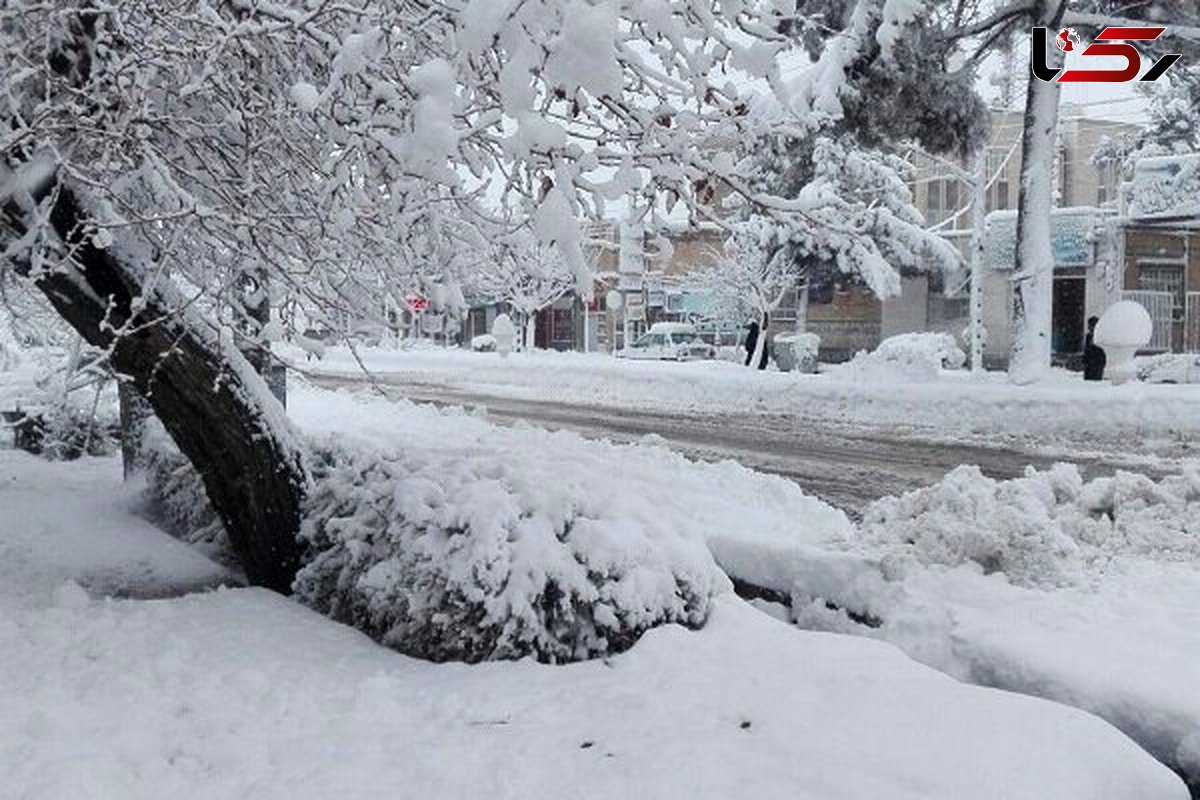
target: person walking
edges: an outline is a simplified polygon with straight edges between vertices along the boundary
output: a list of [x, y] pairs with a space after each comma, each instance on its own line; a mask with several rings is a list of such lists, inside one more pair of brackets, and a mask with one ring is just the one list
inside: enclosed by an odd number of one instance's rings
[[1099, 320], [1098, 316], [1091, 316], [1087, 322], [1088, 329], [1085, 339], [1085, 345], [1083, 353], [1084, 381], [1102, 381], [1106, 363], [1106, 354], [1103, 349], [1094, 343], [1094, 335], [1096, 326]]
[[748, 330], [744, 343], [746, 354], [744, 361], [745, 366], [750, 366], [758, 340], [759, 334], [759, 326], [757, 321], [752, 321], [746, 326]]
[[748, 331], [745, 343], [747, 354], [744, 362], [745, 366], [751, 366], [760, 336], [763, 337], [762, 350], [757, 366], [758, 370], [765, 370], [768, 362], [769, 356], [768, 348], [769, 342], [767, 338], [768, 316], [764, 313], [762, 317], [762, 324], [761, 329], [758, 321], [752, 321], [747, 325]]

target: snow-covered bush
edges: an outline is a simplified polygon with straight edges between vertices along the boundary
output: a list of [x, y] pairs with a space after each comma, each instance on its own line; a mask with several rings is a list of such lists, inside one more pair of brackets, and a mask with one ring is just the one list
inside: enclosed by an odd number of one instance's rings
[[0, 387], [0, 411], [13, 413], [5, 424], [16, 428], [18, 446], [51, 459], [73, 459], [83, 455], [105, 455], [115, 451], [117, 440], [117, 409], [115, 385], [105, 369], [96, 363], [95, 354], [75, 349], [68, 351], [55, 347], [22, 348], [14, 336], [8, 344], [10, 370], [4, 373], [6, 344], [0, 339], [0, 372], [4, 372]]
[[463, 453], [448, 470], [444, 460], [394, 452], [349, 450], [330, 443], [321, 445], [312, 470], [314, 481], [302, 534], [311, 555], [294, 583], [298, 598], [336, 619], [350, 623], [399, 651], [429, 659], [474, 661], [532, 656], [547, 662], [573, 661], [618, 652], [631, 646], [646, 629], [669, 622], [698, 627], [707, 617], [711, 598], [725, 583], [702, 541], [682, 538], [666, 519], [659, 525], [630, 526], [569, 484], [550, 485], [493, 457]]
[[471, 349], [476, 352], [495, 352], [497, 348], [497, 342], [494, 336], [490, 334], [482, 334], [473, 337], [470, 342]]
[[1024, 477], [999, 481], [984, 476], [976, 466], [959, 466], [937, 484], [899, 497], [885, 497], [868, 507], [859, 533], [862, 543], [920, 563], [950, 565], [974, 562], [988, 572], [1003, 572], [1012, 583], [1031, 586], [1051, 586], [1078, 582], [1089, 569], [1101, 568], [1114, 556], [1133, 554], [1159, 559], [1192, 561], [1200, 557], [1200, 463], [1190, 463], [1181, 474], [1155, 481], [1145, 476], [1122, 472], [1085, 482], [1075, 465], [1059, 464], [1043, 472], [1028, 468]]
[[896, 335], [883, 340], [872, 352], [860, 351], [845, 367], [860, 380], [884, 381], [889, 380], [930, 380], [936, 378], [938, 372], [945, 369], [954, 370], [962, 368], [966, 362], [966, 355], [951, 334], [938, 332], [919, 332]]
[[781, 371], [798, 371], [804, 373], [811, 373], [816, 372], [820, 342], [820, 338], [817, 334], [805, 333], [778, 334], [774, 340], [773, 354], [777, 365]]
[[951, 334], [940, 332], [916, 332], [892, 336], [882, 341], [872, 354], [875, 358], [899, 364], [929, 364], [936, 368], [953, 370], [962, 368], [966, 362], [966, 354], [960, 349], [956, 340]]
[[[577, 487], [549, 485], [499, 461], [463, 454], [448, 471], [445, 462], [381, 450], [349, 449], [326, 440], [313, 447], [312, 486], [301, 534], [309, 556], [293, 587], [299, 599], [407, 654], [439, 661], [517, 658], [531, 655], [543, 661], [563, 662], [602, 656], [629, 648], [646, 629], [669, 622], [698, 627], [707, 617], [711, 597], [727, 585], [702, 541], [683, 538], [669, 520], [635, 529], [577, 491]], [[224, 563], [236, 563], [235, 553], [209, 502], [198, 473], [182, 456], [156, 419], [146, 422], [139, 458], [159, 520], [170, 532]]]

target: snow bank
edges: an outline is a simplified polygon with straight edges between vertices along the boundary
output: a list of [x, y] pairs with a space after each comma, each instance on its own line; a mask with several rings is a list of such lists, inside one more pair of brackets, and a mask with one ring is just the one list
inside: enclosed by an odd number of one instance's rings
[[1138, 380], [1147, 383], [1195, 384], [1200, 383], [1200, 355], [1193, 353], [1166, 353], [1158, 355], [1138, 357], [1134, 359], [1134, 369]]
[[[165, 537], [160, 530], [138, 516], [140, 487], [123, 483], [119, 458], [82, 458], [64, 465], [18, 451], [0, 449], [0, 584], [0, 630], [5, 627], [7, 610], [50, 601], [64, 581], [98, 595], [117, 593], [123, 596], [159, 597], [222, 583], [239, 583], [239, 577], [181, 543]], [[0, 645], [0, 661], [17, 667], [9, 650]], [[0, 699], [10, 691], [10, 685], [0, 680]], [[9, 719], [0, 709], [0, 727]]]
[[[1040, 445], [1058, 443], [1128, 452], [1128, 436], [1142, 437], [1142, 453], [1200, 436], [1200, 397], [1194, 387], [1127, 383], [1123, 385], [1085, 383], [1079, 374], [1055, 369], [1044, 383], [1014, 387], [1003, 373], [972, 374], [961, 369], [918, 378], [902, 374], [858, 380], [846, 369], [833, 369], [818, 375], [749, 370], [721, 361], [678, 363], [623, 360], [600, 354], [535, 352], [502, 360], [496, 355], [454, 350], [409, 353], [373, 350], [361, 351], [368, 368], [381, 380], [443, 386], [493, 396], [683, 414], [746, 413], [785, 414], [801, 420], [888, 428], [888, 434], [916, 432], [921, 434], [999, 436], [1037, 440]], [[362, 379], [358, 364], [343, 350], [333, 349], [318, 368], [323, 374]], [[296, 353], [297, 369], [306, 370], [302, 353]]]
[[143, 564], [183, 580], [199, 556], [111, 504], [121, 471], [116, 458], [65, 466], [0, 452], [0, 508], [22, 512], [0, 523], [0, 616], [0, 764], [6, 792], [26, 800], [73, 798], [314, 800], [333, 797], [374, 798], [684, 797], [716, 800], [747, 792], [765, 800], [858, 800], [867, 796], [905, 800], [1185, 800], [1180, 781], [1104, 722], [1064, 706], [968, 686], [914, 663], [885, 643], [790, 630], [727, 594], [715, 601], [709, 622], [700, 632], [670, 625], [651, 631], [629, 652], [607, 660], [552, 667], [529, 661], [437, 666], [380, 648], [364, 636], [265, 590], [231, 589], [154, 601], [103, 599], [101, 587], [68, 579], [112, 568], [116, 586], [138, 578]]
[[803, 628], [863, 635], [892, 642], [916, 659], [966, 681], [1054, 700], [1093, 712], [1120, 728], [1200, 791], [1200, 762], [1196, 757], [1200, 723], [1200, 553], [1200, 467], [1192, 463], [1181, 474], [1156, 481], [1132, 473], [1084, 482], [1074, 467], [1064, 465], [1009, 481], [992, 481], [971, 467], [959, 467], [936, 486], [875, 503], [868, 511], [858, 538], [848, 542], [838, 570], [820, 570], [806, 554], [777, 554], [760, 574], [761, 585], [791, 600], [790, 618]]
[[1155, 560], [1200, 563], [1200, 462], [1193, 462], [1179, 475], [1168, 476], [1157, 482], [1143, 475], [1124, 472], [1085, 483], [1075, 465], [1060, 464], [1041, 472], [1028, 467], [1024, 477], [1000, 482], [984, 476], [976, 466], [959, 466], [938, 484], [897, 497], [887, 497], [873, 503], [864, 514], [859, 540], [873, 550], [925, 564], [958, 565], [973, 561], [987, 573], [1000, 572], [1017, 585], [1046, 587], [1083, 582], [1087, 576], [1103, 568], [1116, 556], [1138, 556]]

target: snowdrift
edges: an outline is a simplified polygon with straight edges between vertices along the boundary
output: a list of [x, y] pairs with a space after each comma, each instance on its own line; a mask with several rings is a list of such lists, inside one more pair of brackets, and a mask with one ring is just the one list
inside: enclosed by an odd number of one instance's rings
[[1024, 477], [1001, 482], [985, 477], [976, 466], [958, 467], [937, 484], [902, 496], [880, 499], [866, 510], [860, 533], [860, 542], [891, 557], [950, 566], [973, 562], [987, 573], [1002, 572], [1011, 583], [1035, 587], [1078, 584], [1117, 556], [1134, 555], [1160, 561], [1200, 562], [1200, 461], [1187, 464], [1181, 474], [1155, 481], [1143, 475], [1125, 472], [1085, 482], [1075, 465], [1059, 464], [1043, 472], [1028, 467]]

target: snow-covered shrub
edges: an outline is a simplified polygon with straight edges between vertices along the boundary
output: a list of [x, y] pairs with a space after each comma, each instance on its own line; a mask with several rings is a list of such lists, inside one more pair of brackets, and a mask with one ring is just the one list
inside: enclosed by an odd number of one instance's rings
[[1003, 572], [1012, 583], [1031, 586], [1050, 586], [1076, 582], [1091, 568], [1102, 568], [1112, 557], [1132, 554], [1162, 560], [1192, 561], [1200, 557], [1200, 464], [1191, 463], [1181, 473], [1156, 481], [1143, 475], [1122, 472], [1085, 482], [1074, 465], [1060, 464], [1042, 472], [1028, 467], [1023, 477], [999, 481], [984, 476], [976, 466], [958, 467], [937, 484], [902, 496], [879, 499], [866, 510], [860, 530], [861, 543], [927, 564], [956, 565], [973, 561], [987, 572]]
[[938, 369], [960, 370], [966, 363], [966, 355], [951, 334], [942, 332], [916, 332], [892, 336], [882, 341], [872, 354], [875, 358], [899, 364], [929, 364]]
[[451, 462], [418, 454], [346, 449], [327, 443], [318, 447], [312, 470], [314, 484], [301, 534], [311, 552], [294, 585], [300, 599], [334, 618], [349, 623], [402, 652], [436, 661], [517, 658], [530, 655], [547, 662], [573, 661], [618, 652], [631, 646], [646, 629], [669, 622], [699, 627], [708, 615], [711, 597], [726, 584], [702, 541], [682, 538], [666, 519], [661, 525], [630, 526], [571, 485], [552, 485], [495, 457], [463, 453]]
[[118, 424], [115, 385], [103, 369], [98, 367], [78, 368], [81, 358], [71, 358], [56, 348], [32, 348], [23, 350], [14, 346], [10, 352], [16, 356], [10, 362], [12, 370], [5, 373], [0, 381], [0, 412], [10, 412], [5, 425], [15, 428], [18, 446], [51, 459], [73, 459], [83, 455], [108, 455], [116, 450]]
[[494, 336], [490, 334], [482, 334], [472, 337], [470, 344], [471, 349], [476, 352], [495, 352], [497, 348], [497, 342]]
[[158, 419], [152, 417], [144, 421], [138, 440], [137, 464], [145, 476], [148, 494], [158, 521], [171, 534], [196, 546], [216, 561], [229, 565], [237, 565], [237, 556], [224, 528], [210, 504], [200, 475], [178, 449]]
[[820, 338], [817, 334], [805, 333], [778, 334], [774, 339], [773, 353], [777, 365], [781, 371], [798, 371], [804, 373], [811, 373], [816, 372], [820, 342]]
[[29, 420], [36, 431], [36, 451], [47, 458], [69, 460], [85, 455], [97, 456], [110, 455], [118, 448], [119, 429], [115, 416], [107, 413], [107, 409], [97, 409], [96, 413], [68, 402], [49, 405], [36, 412], [30, 412]]
[[860, 379], [881, 380], [929, 380], [935, 378], [941, 369], [955, 370], [962, 368], [966, 362], [966, 355], [951, 334], [938, 332], [919, 332], [896, 335], [883, 340], [874, 351], [858, 353], [845, 367]]

